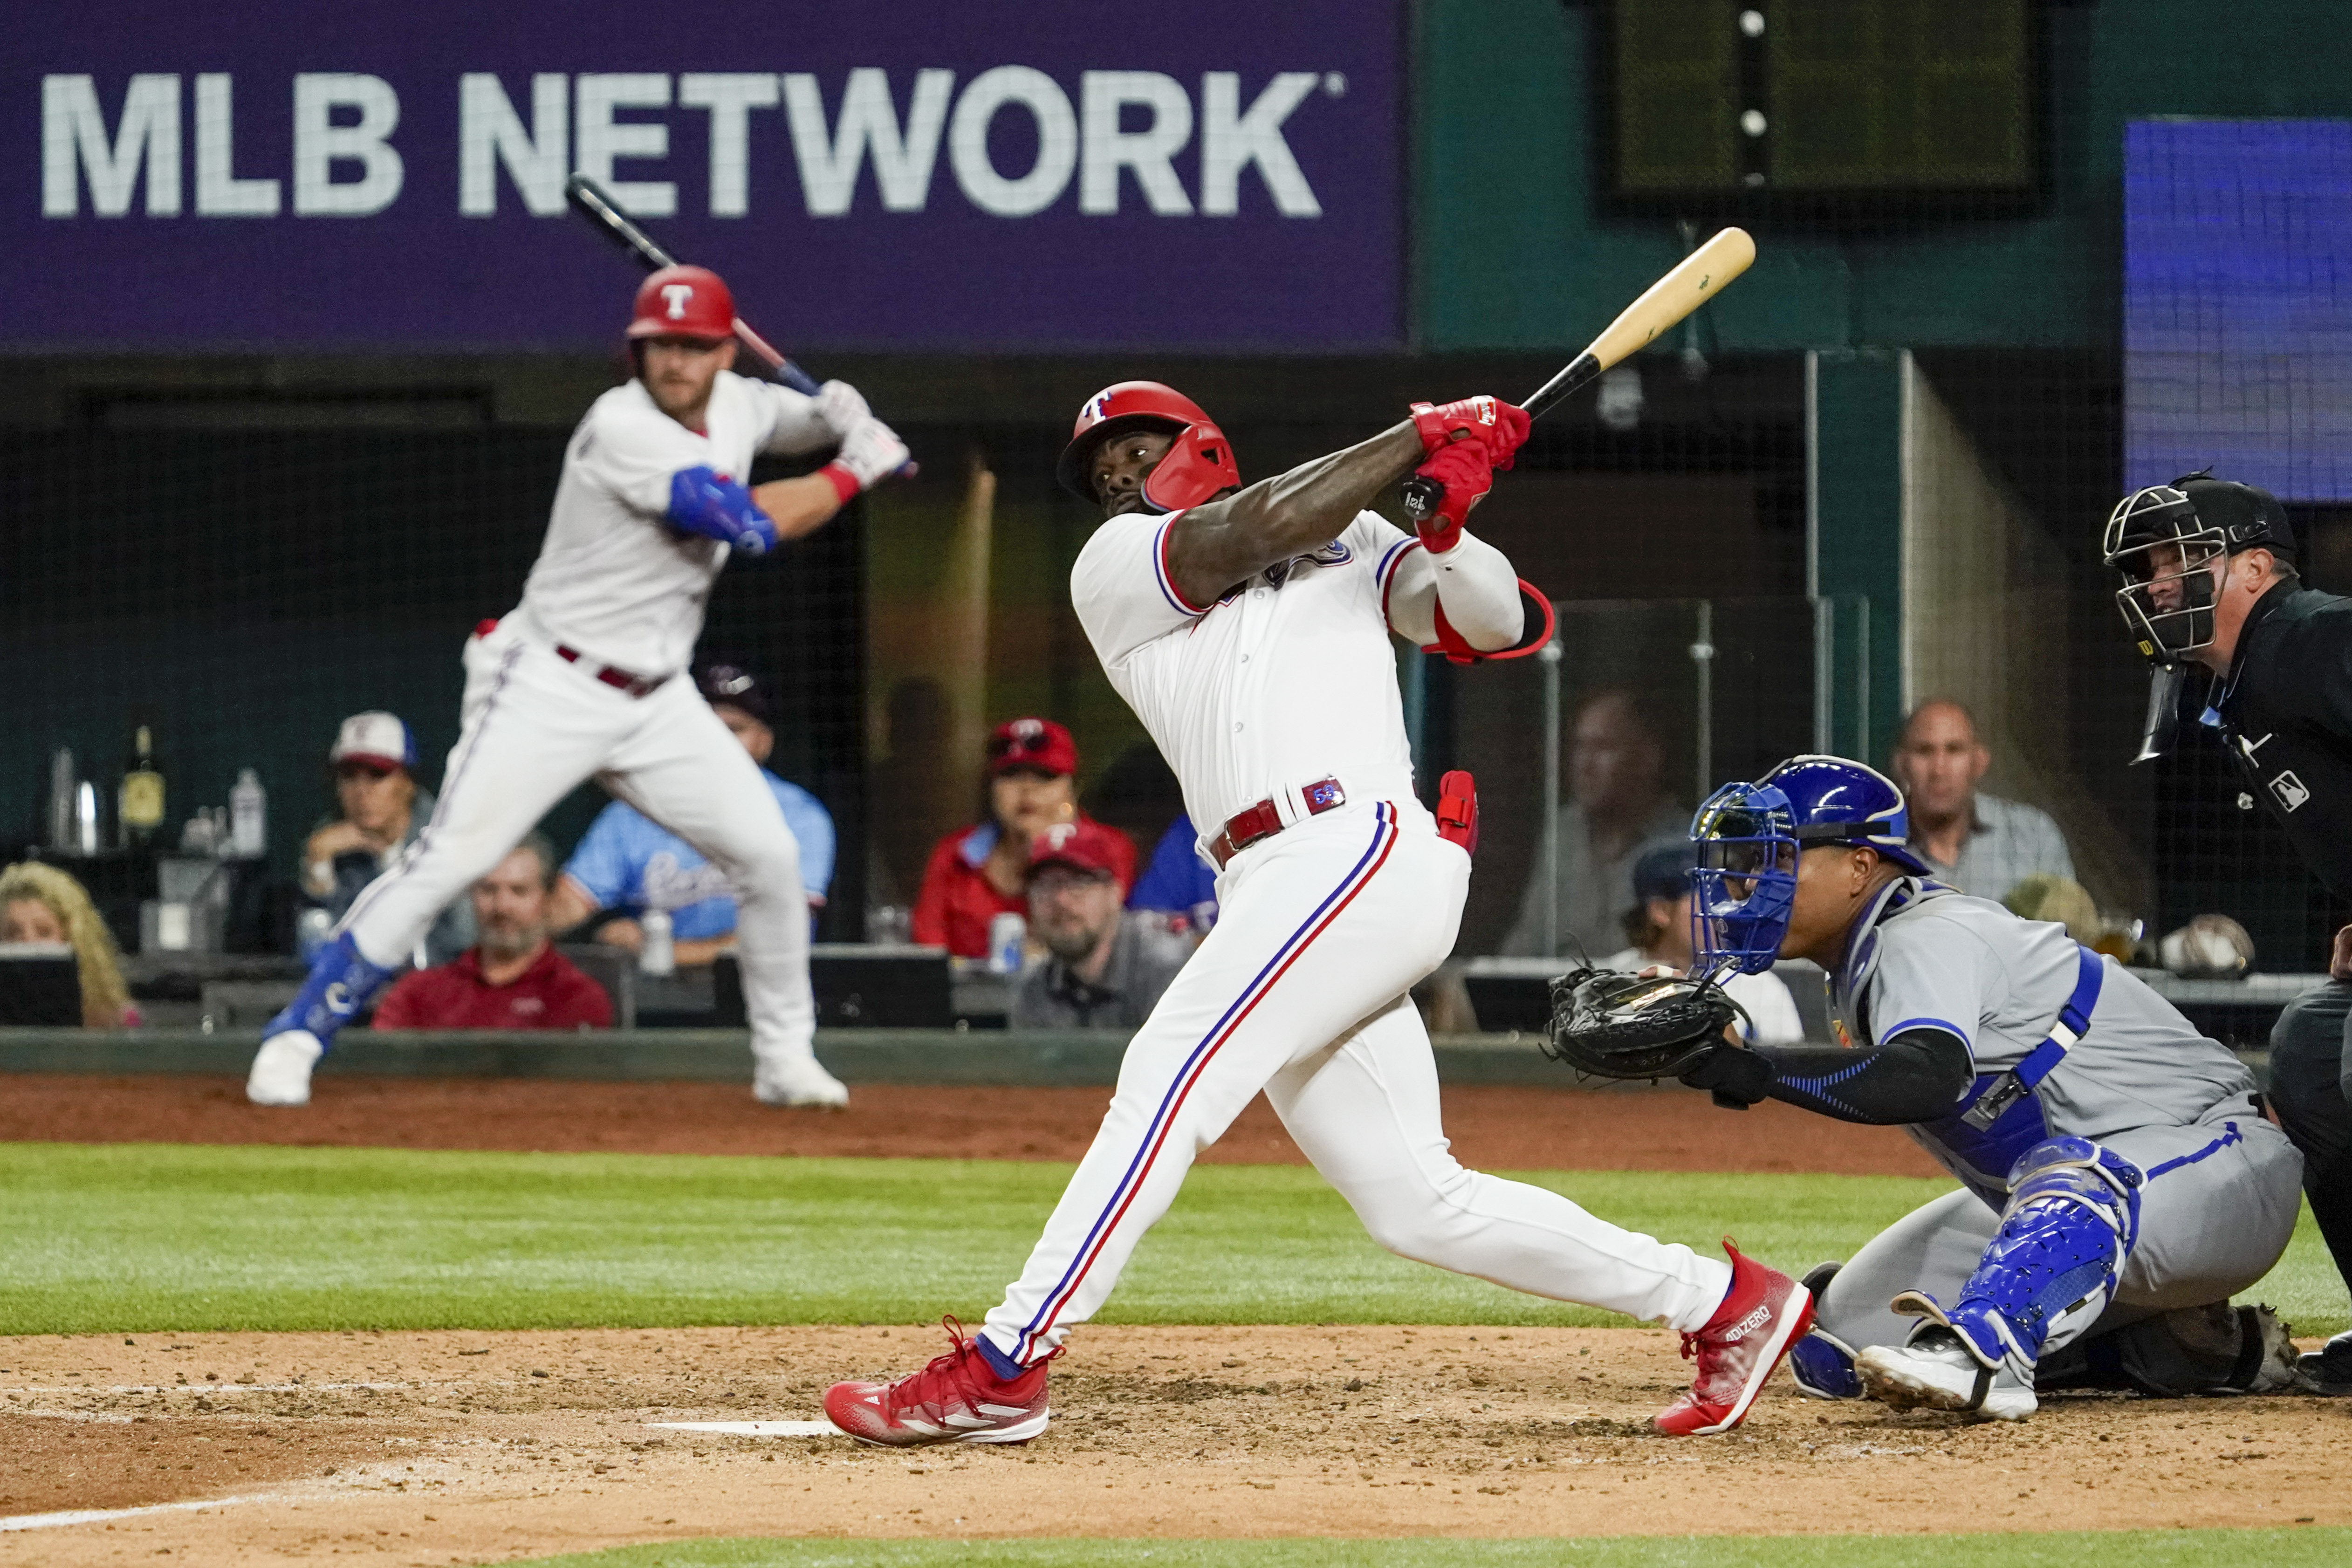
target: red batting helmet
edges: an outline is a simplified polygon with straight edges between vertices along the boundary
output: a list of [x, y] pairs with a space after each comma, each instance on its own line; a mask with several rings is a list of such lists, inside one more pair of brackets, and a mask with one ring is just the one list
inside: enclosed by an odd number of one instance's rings
[[1171, 387], [1154, 381], [1129, 381], [1107, 387], [1087, 401], [1077, 415], [1072, 438], [1057, 463], [1057, 477], [1062, 486], [1088, 502], [1099, 501], [1091, 485], [1090, 460], [1100, 444], [1132, 430], [1145, 428], [1175, 433], [1175, 444], [1145, 480], [1142, 496], [1149, 510], [1163, 514], [1196, 506], [1243, 482], [1227, 439], [1203, 409]]
[[735, 311], [730, 289], [717, 274], [700, 267], [674, 265], [649, 274], [636, 294], [627, 336], [632, 340], [669, 337], [721, 341], [733, 337]]

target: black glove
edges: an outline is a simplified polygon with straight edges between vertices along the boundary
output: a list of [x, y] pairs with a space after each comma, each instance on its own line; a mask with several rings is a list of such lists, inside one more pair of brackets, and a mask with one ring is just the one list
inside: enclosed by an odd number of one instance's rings
[[1678, 1075], [1679, 1081], [1689, 1087], [1711, 1091], [1713, 1103], [1721, 1108], [1744, 1110], [1765, 1099], [1777, 1078], [1772, 1066], [1756, 1052], [1725, 1043], [1706, 1052]]
[[1725, 1046], [1725, 1030], [1746, 1014], [1714, 981], [1665, 975], [1643, 977], [1618, 972], [1580, 969], [1550, 982], [1554, 1012], [1543, 1050], [1582, 1074], [1610, 1079], [1652, 1080], [1680, 1076]]

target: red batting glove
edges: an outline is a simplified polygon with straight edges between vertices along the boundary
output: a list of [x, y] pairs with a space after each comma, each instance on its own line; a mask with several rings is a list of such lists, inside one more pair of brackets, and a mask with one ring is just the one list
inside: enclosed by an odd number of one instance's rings
[[1416, 471], [1417, 476], [1442, 486], [1442, 497], [1433, 511], [1413, 517], [1417, 531], [1425, 548], [1433, 554], [1447, 552], [1457, 545], [1470, 508], [1492, 487], [1492, 473], [1486, 446], [1476, 440], [1462, 440], [1439, 448]]
[[1433, 454], [1445, 445], [1474, 439], [1486, 448], [1490, 468], [1511, 468], [1516, 452], [1528, 437], [1531, 418], [1523, 409], [1490, 396], [1481, 395], [1440, 405], [1419, 402], [1411, 405], [1412, 418], [1427, 453]]

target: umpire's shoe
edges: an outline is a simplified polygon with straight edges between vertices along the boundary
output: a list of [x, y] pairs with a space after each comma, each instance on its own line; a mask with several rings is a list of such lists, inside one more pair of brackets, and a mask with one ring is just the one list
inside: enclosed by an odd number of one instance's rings
[[966, 1337], [954, 1316], [943, 1318], [953, 1348], [917, 1373], [891, 1383], [842, 1382], [828, 1389], [823, 1402], [828, 1419], [845, 1435], [877, 1445], [908, 1447], [953, 1442], [1020, 1443], [1043, 1434], [1049, 1422], [1047, 1365], [1059, 1349], [1009, 1380], [1000, 1376], [976, 1342]]
[[2331, 1337], [2319, 1351], [2302, 1354], [2297, 1361], [2298, 1370], [2315, 1385], [2315, 1391], [2324, 1396], [2352, 1396], [2352, 1331]]
[[1683, 1334], [1682, 1354], [1698, 1364], [1691, 1391], [1653, 1420], [1657, 1429], [1670, 1436], [1715, 1435], [1731, 1430], [1741, 1423], [1759, 1393], [1791, 1346], [1809, 1329], [1812, 1316], [1812, 1300], [1803, 1286], [1785, 1275], [1744, 1257], [1727, 1236], [1723, 1244], [1732, 1266], [1732, 1283], [1717, 1312], [1699, 1331]]

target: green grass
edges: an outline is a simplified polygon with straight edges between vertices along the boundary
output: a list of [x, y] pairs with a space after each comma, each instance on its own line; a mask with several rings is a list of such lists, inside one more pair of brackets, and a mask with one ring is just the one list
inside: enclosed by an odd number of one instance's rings
[[[611, 1326], [927, 1321], [948, 1310], [977, 1319], [1018, 1269], [1069, 1167], [1018, 1163], [500, 1154], [219, 1146], [0, 1145], [0, 1333]], [[1623, 1320], [1539, 1301], [1389, 1256], [1367, 1239], [1342, 1202], [1307, 1168], [1201, 1166], [1169, 1218], [1145, 1239], [1102, 1322], [1209, 1323], [1318, 1322], [1601, 1323]], [[1707, 1249], [1727, 1230], [1756, 1254], [1788, 1267], [1848, 1255], [1870, 1234], [1946, 1186], [1942, 1181], [1821, 1176], [1555, 1172], [1530, 1176], [1613, 1221]], [[2306, 1333], [2344, 1328], [2347, 1299], [2306, 1218], [2292, 1251], [2259, 1291]]]
[[1075, 1540], [892, 1542], [718, 1540], [667, 1543], [537, 1560], [516, 1568], [2329, 1568], [2352, 1558], [2352, 1529], [2305, 1528], [2027, 1534], [1739, 1537], [1200, 1541]]

